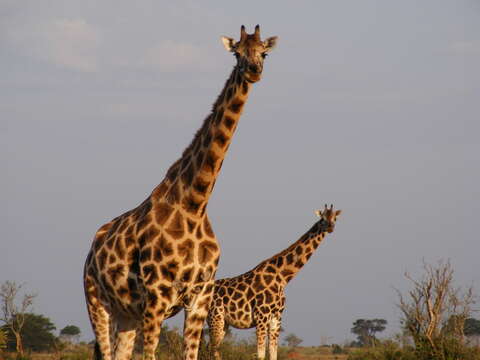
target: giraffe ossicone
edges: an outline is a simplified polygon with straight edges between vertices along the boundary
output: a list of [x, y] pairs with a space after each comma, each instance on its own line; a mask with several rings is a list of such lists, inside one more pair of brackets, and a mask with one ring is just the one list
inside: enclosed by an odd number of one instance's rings
[[202, 328], [213, 295], [214, 279], [220, 254], [220, 248], [207, 215], [207, 204], [252, 86], [261, 77], [265, 56], [276, 44], [276, 37], [261, 41], [259, 25], [253, 34], [247, 34], [242, 26], [239, 41], [229, 40], [229, 51], [234, 52], [237, 62], [211, 111], [180, 158], [167, 171], [164, 179], [140, 205], [105, 224], [96, 233], [84, 267], [84, 286], [88, 312], [96, 338], [95, 359], [112, 360], [130, 360], [138, 327], [143, 333], [144, 359], [152, 360], [158, 343], [162, 321], [185, 309], [184, 334], [184, 359], [196, 360]]
[[326, 204], [324, 210], [317, 210], [316, 214], [320, 217], [308, 231], [286, 249], [264, 261], [251, 270], [237, 277], [216, 280], [213, 298], [208, 317], [208, 323], [210, 331], [210, 349], [216, 360], [220, 360], [219, 347], [225, 334], [225, 327], [230, 326], [241, 329], [256, 328], [257, 344], [257, 357], [265, 360], [267, 336], [269, 340], [269, 360], [277, 360], [278, 335], [280, 331], [282, 314], [285, 307], [285, 298], [284, 289], [288, 283], [308, 261], [327, 233], [333, 232], [337, 217], [341, 214], [341, 210], [335, 210], [332, 204], [329, 209]]

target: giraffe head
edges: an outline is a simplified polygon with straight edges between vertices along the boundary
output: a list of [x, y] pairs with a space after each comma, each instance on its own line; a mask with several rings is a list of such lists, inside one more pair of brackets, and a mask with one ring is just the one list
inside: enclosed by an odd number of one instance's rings
[[234, 54], [237, 60], [237, 65], [239, 68], [241, 73], [246, 80], [252, 83], [256, 82], [260, 80], [263, 67], [264, 60], [268, 53], [270, 51], [275, 47], [277, 40], [277, 36], [270, 37], [263, 41], [260, 38], [260, 29], [259, 25], [256, 25], [254, 34], [247, 34], [245, 30], [245, 26], [241, 25], [240, 41], [236, 41], [232, 38], [223, 36], [222, 41], [226, 49]]
[[330, 233], [334, 231], [336, 221], [337, 217], [341, 214], [341, 210], [334, 210], [333, 208], [333, 204], [328, 208], [326, 203], [323, 211], [319, 210], [315, 211], [316, 215], [320, 217], [319, 223], [320, 227], [320, 231], [326, 231]]

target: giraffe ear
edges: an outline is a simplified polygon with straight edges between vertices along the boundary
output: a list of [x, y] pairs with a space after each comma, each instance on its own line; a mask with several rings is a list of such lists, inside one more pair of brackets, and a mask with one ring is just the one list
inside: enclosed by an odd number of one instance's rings
[[274, 37], [270, 37], [265, 40], [264, 39], [263, 45], [264, 43], [265, 52], [269, 52], [270, 51], [274, 49], [272, 48], [275, 48], [277, 41], [278, 37], [276, 36], [272, 36]]
[[342, 210], [337, 210], [335, 214], [337, 216], [339, 216], [342, 212]]
[[223, 44], [227, 51], [232, 52], [236, 51], [235, 50], [235, 41], [233, 38], [222, 36], [221, 39]]
[[317, 216], [321, 218], [322, 216], [322, 212], [320, 210], [316, 210], [315, 213]]

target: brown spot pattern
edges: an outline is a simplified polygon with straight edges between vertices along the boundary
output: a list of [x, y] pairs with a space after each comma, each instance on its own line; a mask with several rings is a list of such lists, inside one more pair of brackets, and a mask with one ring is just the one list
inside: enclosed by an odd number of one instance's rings
[[203, 196], [206, 194], [208, 189], [209, 183], [200, 178], [197, 178], [194, 183], [193, 187], [196, 192]]
[[214, 173], [215, 171], [216, 165], [219, 158], [214, 152], [210, 150], [207, 154], [204, 161], [202, 168], [202, 170], [208, 173]]
[[220, 130], [219, 129], [215, 136], [214, 140], [219, 146], [222, 150], [225, 147], [228, 141], [228, 137]]
[[214, 255], [218, 252], [218, 247], [216, 243], [209, 241], [203, 241], [199, 246], [199, 256], [198, 256], [200, 264], [204, 265], [205, 264], [211, 260]]
[[248, 93], [249, 86], [248, 85], [247, 81], [243, 81], [242, 86], [242, 92], [244, 95]]
[[157, 249], [158, 248], [163, 256], [167, 257], [173, 254], [173, 252], [174, 252], [171, 244], [167, 241], [163, 235], [162, 235], [159, 240], [157, 244], [155, 245], [155, 249]]
[[190, 195], [186, 196], [185, 197], [183, 201], [183, 205], [186, 211], [190, 212], [188, 213], [196, 214], [198, 211], [200, 204], [198, 201], [197, 202], [191, 193]]
[[185, 265], [190, 263], [193, 261], [194, 243], [191, 239], [187, 239], [178, 246], [178, 250], [179, 256], [183, 258], [183, 264]]
[[238, 98], [235, 98], [232, 102], [229, 107], [229, 110], [236, 114], [240, 113], [242, 106], [243, 108], [244, 102], [244, 101]]
[[204, 218], [203, 227], [205, 232], [207, 236], [214, 238], [214, 234], [210, 223], [207, 217]]
[[224, 121], [224, 123], [227, 129], [231, 131], [233, 128], [236, 122], [235, 119], [229, 116], [225, 116]]
[[184, 224], [183, 217], [179, 211], [177, 210], [173, 216], [173, 218], [170, 223], [166, 229], [166, 231], [172, 238], [177, 239], [182, 238], [184, 234]]
[[182, 175], [182, 179], [184, 183], [186, 186], [190, 186], [192, 183], [194, 176], [194, 170], [193, 165], [194, 164], [190, 163], [187, 168], [183, 171]]
[[161, 202], [155, 209], [155, 221], [156, 219], [158, 225], [163, 225], [168, 219], [172, 213], [173, 211], [173, 207], [168, 204], [164, 202]]

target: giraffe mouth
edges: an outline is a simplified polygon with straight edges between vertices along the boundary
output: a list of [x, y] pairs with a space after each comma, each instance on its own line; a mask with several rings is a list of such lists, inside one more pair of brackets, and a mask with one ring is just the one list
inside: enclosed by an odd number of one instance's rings
[[261, 74], [259, 73], [253, 73], [246, 71], [244, 73], [244, 78], [247, 82], [252, 83], [258, 82], [261, 78]]

